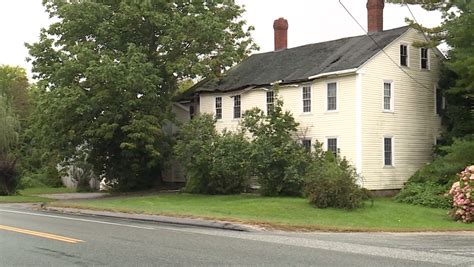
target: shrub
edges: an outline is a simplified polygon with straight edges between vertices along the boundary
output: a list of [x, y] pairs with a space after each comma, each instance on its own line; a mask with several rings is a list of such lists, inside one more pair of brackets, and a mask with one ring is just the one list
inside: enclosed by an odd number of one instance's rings
[[452, 145], [439, 148], [445, 155], [437, 158], [432, 162], [428, 164], [419, 170], [406, 182], [404, 187], [396, 197], [396, 201], [415, 204], [433, 207], [448, 207], [449, 201], [440, 196], [442, 190], [447, 190], [452, 183], [457, 180], [457, 172], [466, 166], [474, 163], [474, 141], [474, 137], [468, 137], [464, 139], [456, 139]]
[[305, 169], [308, 161], [308, 157], [301, 145], [296, 142], [293, 137], [296, 133], [298, 124], [293, 117], [291, 113], [287, 111], [283, 111], [283, 102], [275, 92], [275, 100], [272, 111], [266, 114], [258, 108], [251, 109], [244, 113], [242, 124], [244, 130], [252, 134], [251, 153], [252, 167], [260, 185], [261, 194], [269, 196], [288, 195], [301, 195], [303, 190]]
[[452, 186], [449, 192], [449, 195], [452, 196], [453, 208], [450, 213], [451, 217], [452, 217], [457, 221], [461, 221], [466, 223], [470, 223], [474, 221], [474, 196], [473, 198], [474, 190], [474, 165], [466, 167], [462, 172], [458, 174], [459, 181], [455, 182]]
[[243, 133], [238, 133], [224, 132], [222, 135], [217, 133], [215, 129], [215, 121], [212, 115], [208, 114], [203, 114], [192, 120], [187, 124], [182, 127], [175, 149], [176, 156], [184, 166], [187, 178], [185, 191], [190, 193], [213, 194], [230, 194], [243, 192], [247, 188], [251, 170], [249, 166], [250, 160], [249, 142], [245, 138]]
[[419, 170], [409, 179], [407, 183], [414, 182], [425, 182], [430, 181], [442, 185], [452, 184], [453, 181], [457, 179], [456, 174], [467, 165], [474, 163], [474, 145], [474, 137], [471, 138], [457, 139], [449, 146], [441, 147], [440, 150], [446, 155], [436, 158], [433, 162], [428, 164]]
[[187, 181], [185, 191], [192, 193], [206, 193], [209, 181], [208, 181], [211, 170], [212, 154], [212, 145], [217, 135], [214, 118], [209, 114], [202, 114], [183, 126], [180, 131], [177, 142], [174, 149], [177, 158], [182, 163], [186, 173]]
[[16, 191], [19, 181], [19, 177], [18, 173], [16, 169], [16, 160], [14, 160], [3, 158], [3, 160], [0, 156], [0, 195], [12, 195], [16, 193]]
[[430, 181], [423, 183], [419, 183], [413, 182], [406, 185], [395, 198], [396, 201], [406, 203], [431, 207], [436, 208], [447, 208], [451, 207], [451, 203], [445, 195], [446, 190], [447, 192], [447, 186], [441, 185]]
[[368, 199], [369, 197], [368, 191], [358, 186], [356, 182], [356, 174], [355, 169], [351, 166], [347, 160], [334, 157], [332, 153], [323, 151], [321, 143], [316, 143], [314, 147], [315, 151], [312, 155], [312, 160], [305, 177], [305, 191], [310, 203], [319, 208], [326, 208], [330, 207], [339, 208], [352, 209], [357, 208], [363, 205], [363, 200]]
[[21, 173], [22, 177], [21, 182], [21, 188], [38, 187], [62, 187], [63, 185], [60, 175], [56, 167], [50, 166], [46, 166], [34, 171], [24, 171]]
[[251, 173], [250, 164], [250, 156], [249, 143], [241, 132], [236, 134], [229, 132], [225, 132], [221, 135], [218, 135], [213, 145], [211, 172], [209, 176], [208, 192], [212, 194], [231, 194], [244, 192], [248, 188]]

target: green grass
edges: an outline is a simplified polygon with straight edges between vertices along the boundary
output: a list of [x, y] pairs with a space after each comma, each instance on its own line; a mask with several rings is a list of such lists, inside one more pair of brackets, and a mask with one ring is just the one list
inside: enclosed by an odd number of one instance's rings
[[48, 198], [32, 196], [18, 195], [14, 195], [12, 196], [0, 196], [0, 203], [26, 203], [43, 202], [47, 202], [52, 201], [52, 200]]
[[219, 196], [212, 196], [181, 194], [158, 194], [160, 195], [110, 198], [83, 201], [54, 203], [55, 205], [84, 208], [128, 212], [205, 218], [210, 219], [220, 219], [262, 225], [282, 229], [334, 230], [341, 231], [439, 231], [462, 230], [474, 230], [474, 224], [462, 224], [451, 221], [446, 210], [429, 208], [394, 202], [393, 200], [385, 198], [375, 199], [373, 207], [368, 201], [363, 208], [351, 211], [335, 209], [316, 209], [309, 205], [306, 199], [300, 198], [278, 197], [264, 197], [245, 195]]
[[19, 194], [22, 195], [31, 195], [44, 194], [48, 194], [67, 193], [76, 192], [76, 190], [74, 189], [63, 187], [56, 188], [48, 187], [40, 187], [36, 188], [27, 188], [20, 190], [19, 189]]
[[44, 202], [49, 202], [53, 200], [51, 199], [43, 197], [34, 196], [34, 195], [45, 194], [68, 193], [76, 191], [73, 189], [61, 187], [62, 188], [41, 187], [39, 188], [28, 188], [20, 190], [17, 195], [9, 196], [0, 196], [0, 203], [21, 203]]

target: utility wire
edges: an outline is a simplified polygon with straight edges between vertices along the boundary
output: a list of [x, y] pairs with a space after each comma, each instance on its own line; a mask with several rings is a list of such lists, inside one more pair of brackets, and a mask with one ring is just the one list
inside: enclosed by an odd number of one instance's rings
[[359, 26], [374, 43], [379, 49], [381, 51], [390, 59], [390, 61], [394, 64], [404, 73], [411, 79], [421, 86], [429, 91], [431, 91], [431, 89], [427, 87], [412, 76], [391, 57], [377, 42], [368, 32], [358, 21], [340, 0], [339, 1], [339, 3]]

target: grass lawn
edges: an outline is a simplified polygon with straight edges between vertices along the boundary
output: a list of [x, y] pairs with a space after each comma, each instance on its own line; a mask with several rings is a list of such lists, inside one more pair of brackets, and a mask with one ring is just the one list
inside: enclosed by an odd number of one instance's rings
[[36, 188], [27, 188], [20, 190], [19, 189], [19, 194], [22, 195], [31, 195], [44, 194], [48, 194], [67, 193], [76, 192], [76, 190], [74, 189], [63, 187], [56, 188], [48, 187], [40, 187]]
[[399, 203], [387, 198], [377, 198], [372, 207], [369, 201], [363, 208], [351, 211], [332, 209], [316, 209], [309, 205], [306, 199], [285, 197], [263, 197], [247, 195], [213, 196], [182, 194], [160, 194], [158, 195], [127, 197], [118, 197], [72, 202], [57, 202], [53, 205], [81, 208], [140, 213], [219, 219], [252, 224], [256, 224], [279, 229], [310, 230], [361, 231], [436, 231], [467, 230], [474, 231], [474, 224], [463, 224], [451, 221], [446, 210], [422, 207]]
[[26, 203], [43, 202], [47, 202], [52, 201], [51, 199], [42, 197], [23, 195], [16, 195], [12, 196], [0, 196], [0, 203]]
[[55, 188], [43, 187], [41, 188], [28, 188], [20, 190], [17, 195], [11, 196], [0, 196], [0, 203], [17, 203], [40, 202], [49, 202], [53, 200], [51, 199], [42, 197], [34, 196], [40, 194], [47, 194], [64, 193], [75, 192], [74, 189], [65, 188], [61, 187], [62, 188]]

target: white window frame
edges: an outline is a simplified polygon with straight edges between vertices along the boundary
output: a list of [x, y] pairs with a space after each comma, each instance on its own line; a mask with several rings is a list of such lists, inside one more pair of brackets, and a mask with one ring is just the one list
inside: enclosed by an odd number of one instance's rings
[[[382, 98], [382, 108], [384, 112], [394, 112], [394, 92], [395, 92], [394, 88], [394, 84], [393, 80], [383, 80], [382, 93], [383, 97]], [[390, 109], [386, 109], [385, 106], [385, 85], [386, 83], [390, 84]]]
[[[426, 47], [421, 47], [419, 51], [420, 51], [420, 69], [423, 70], [430, 70], [430, 49]], [[423, 62], [422, 53], [423, 49], [426, 49], [427, 53], [427, 55], [426, 59], [427, 63], [425, 64], [427, 64], [426, 68], [422, 68], [422, 60]]]
[[337, 156], [339, 153], [339, 141], [337, 136], [327, 136], [326, 139], [326, 151], [329, 151], [329, 139], [335, 139], [336, 141], [336, 152], [335, 156]]
[[[214, 112], [216, 120], [219, 120], [223, 118], [223, 97], [221, 96], [216, 96], [214, 100]], [[217, 99], [220, 99], [220, 107], [217, 106]], [[220, 118], [218, 118], [217, 114], [218, 114], [217, 110], [220, 109]]]
[[[273, 109], [274, 108], [275, 100], [275, 92], [273, 90], [269, 90], [265, 92], [266, 109], [267, 116], [269, 113], [269, 109], [270, 105], [271, 105]], [[269, 96], [267, 95], [270, 93], [272, 93], [272, 101], [271, 103], [267, 100], [269, 100]]]
[[[311, 113], [312, 111], [312, 86], [308, 84], [309, 85], [303, 85], [301, 89], [302, 103], [302, 112], [306, 114]], [[309, 99], [305, 98], [305, 92], [304, 92], [306, 88], [309, 88]], [[309, 101], [309, 110], [307, 111], [305, 111], [305, 101]]]
[[[398, 48], [400, 50], [398, 51], [399, 55], [399, 65], [402, 67], [408, 67], [406, 68], [410, 67], [410, 48], [409, 50], [410, 45], [407, 43], [402, 42], [402, 44], [401, 42]], [[400, 46], [402, 46], [403, 45], [407, 47], [407, 53], [406, 64], [407, 62], [406, 66], [402, 65], [401, 63], [401, 59]]]
[[[312, 145], [313, 147], [312, 140], [311, 138], [304, 138], [302, 139], [301, 140], [301, 144], [303, 147], [304, 148], [308, 151], [311, 152], [312, 150]], [[309, 151], [308, 148], [304, 145], [304, 141], [308, 141], [310, 142]]]
[[[326, 90], [325, 88], [326, 94], [326, 108], [325, 106], [326, 112], [337, 112], [339, 108], [339, 98], [338, 100], [339, 83], [336, 81], [329, 81], [327, 82], [326, 83]], [[333, 84], [333, 82], [336, 86], [336, 109], [330, 109], [332, 110], [327, 109], [329, 108], [329, 88], [328, 89], [329, 84]]]
[[[235, 95], [231, 98], [233, 98], [233, 115], [233, 119], [240, 119], [242, 116], [242, 99], [241, 95]], [[236, 117], [236, 108], [240, 109], [239, 110], [238, 117]], [[236, 100], [238, 97], [238, 107], [236, 104]]]
[[[382, 162], [384, 167], [389, 167], [387, 168], [394, 167], [395, 167], [395, 139], [393, 136], [389, 135], [384, 135], [382, 141]], [[391, 139], [391, 164], [389, 165], [386, 164], [385, 159], [385, 139], [386, 139], [389, 138]]]

